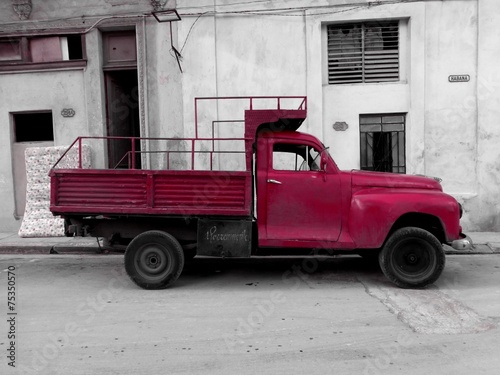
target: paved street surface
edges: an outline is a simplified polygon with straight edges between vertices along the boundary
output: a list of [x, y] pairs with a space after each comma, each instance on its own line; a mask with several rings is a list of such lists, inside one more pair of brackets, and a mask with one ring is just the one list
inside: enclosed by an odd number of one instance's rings
[[[498, 374], [500, 363], [498, 352], [500, 345], [500, 255], [448, 255], [445, 271], [436, 285], [425, 290], [401, 290], [389, 284], [375, 267], [358, 257], [313, 260], [306, 258], [260, 258], [245, 260], [196, 259], [188, 265], [175, 286], [167, 290], [148, 291], [137, 288], [124, 274], [122, 255], [30, 255], [2, 254], [0, 258], [0, 374], [11, 374], [313, 374]], [[11, 321], [7, 308], [8, 267], [15, 268], [16, 287], [15, 324], [15, 368], [9, 366]]]

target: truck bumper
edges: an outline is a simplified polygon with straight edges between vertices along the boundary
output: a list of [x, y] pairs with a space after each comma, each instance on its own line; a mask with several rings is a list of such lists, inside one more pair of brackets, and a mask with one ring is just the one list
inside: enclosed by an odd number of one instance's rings
[[457, 240], [452, 241], [450, 245], [453, 249], [458, 250], [468, 250], [472, 248], [473, 247], [473, 243], [470, 237], [462, 233], [460, 235], [461, 238]]

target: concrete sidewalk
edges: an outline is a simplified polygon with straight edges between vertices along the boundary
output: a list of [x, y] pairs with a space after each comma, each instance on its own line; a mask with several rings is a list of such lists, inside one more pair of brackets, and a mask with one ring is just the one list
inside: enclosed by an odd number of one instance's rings
[[[0, 233], [0, 253], [6, 253], [27, 254], [34, 253], [41, 254], [62, 253], [81, 254], [90, 253], [105, 253], [110, 251], [103, 246], [102, 238], [99, 242], [94, 238], [90, 237], [56, 237], [34, 238], [21, 238], [15, 233]], [[445, 250], [447, 254], [485, 254], [500, 253], [500, 232], [472, 232], [467, 233], [471, 238], [474, 244], [473, 249], [465, 251], [457, 251], [445, 245]]]
[[29, 238], [20, 238], [17, 233], [0, 233], [0, 253], [32, 254], [69, 253], [75, 254], [82, 253], [99, 253], [104, 251], [101, 239], [100, 246], [94, 237], [51, 237]]
[[445, 246], [445, 250], [447, 254], [489, 254], [496, 253], [500, 254], [500, 232], [464, 232], [472, 239], [473, 245], [473, 249], [465, 251], [455, 250], [449, 246]]

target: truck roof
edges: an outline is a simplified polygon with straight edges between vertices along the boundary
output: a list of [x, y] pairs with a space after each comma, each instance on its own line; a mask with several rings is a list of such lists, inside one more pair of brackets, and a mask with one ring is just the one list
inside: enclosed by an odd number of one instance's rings
[[261, 132], [258, 136], [265, 138], [272, 138], [276, 137], [295, 140], [293, 139], [300, 139], [306, 141], [311, 141], [318, 142], [317, 138], [310, 134], [292, 130], [282, 130], [284, 131], [266, 132]]

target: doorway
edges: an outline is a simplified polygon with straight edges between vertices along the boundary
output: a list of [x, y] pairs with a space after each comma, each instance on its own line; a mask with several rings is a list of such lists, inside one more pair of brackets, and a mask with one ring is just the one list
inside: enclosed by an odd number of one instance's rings
[[[51, 110], [32, 112], [11, 113], [13, 126], [12, 163], [15, 197], [15, 217], [20, 218], [24, 216], [26, 207], [27, 193], [27, 172], [25, 154], [27, 148], [36, 147], [47, 147], [54, 146], [53, 115]], [[31, 167], [36, 169], [36, 166]]]
[[[139, 110], [137, 69], [132, 70], [114, 71], [105, 72], [106, 96], [107, 118], [107, 135], [110, 137], [140, 137], [140, 129]], [[129, 168], [129, 153], [135, 160], [135, 167], [141, 169], [140, 141], [136, 140], [134, 146], [130, 140], [114, 139], [108, 140], [108, 160], [109, 168]]]
[[[106, 93], [107, 137], [141, 137], [140, 127], [139, 98], [136, 41], [136, 29], [103, 32], [103, 67]], [[141, 165], [140, 140], [133, 141], [126, 139], [110, 139], [107, 144], [108, 150], [108, 168], [129, 168], [134, 167], [140, 169]]]

